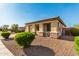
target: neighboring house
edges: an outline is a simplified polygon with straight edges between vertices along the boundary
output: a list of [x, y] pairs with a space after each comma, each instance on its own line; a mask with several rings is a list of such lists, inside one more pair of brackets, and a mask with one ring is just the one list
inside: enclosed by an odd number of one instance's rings
[[[73, 35], [71, 34], [71, 31], [70, 31], [71, 29], [76, 29], [74, 27], [65, 27], [63, 28], [63, 31], [65, 31], [62, 33], [63, 34], [63, 36], [65, 35], [65, 36], [69, 36], [70, 35], [70, 36]], [[66, 32], [64, 33], [64, 32]]]
[[66, 32], [62, 30], [65, 26], [66, 28], [66, 26], [59, 16], [57, 17], [51, 18], [38, 21], [34, 22], [26, 23], [26, 26], [25, 31], [28, 32], [32, 32], [39, 36], [51, 37], [56, 38], [60, 37], [62, 34], [62, 33]]
[[24, 32], [25, 31], [25, 27], [20, 27], [17, 29], [21, 32]]

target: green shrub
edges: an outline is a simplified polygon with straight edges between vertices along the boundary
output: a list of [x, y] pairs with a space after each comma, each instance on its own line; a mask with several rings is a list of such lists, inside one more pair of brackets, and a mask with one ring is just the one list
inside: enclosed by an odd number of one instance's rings
[[18, 33], [15, 37], [16, 38], [14, 38], [17, 43], [21, 46], [25, 46], [23, 47], [29, 46], [34, 39], [35, 39], [35, 35], [33, 33], [29, 32], [20, 32], [22, 33]]
[[74, 36], [79, 36], [79, 29], [75, 28], [71, 28], [73, 29], [70, 29], [71, 34]]
[[77, 36], [73, 39], [75, 39], [75, 48], [78, 54], [79, 54], [79, 36]]
[[1, 35], [2, 36], [6, 39], [8, 39], [10, 35], [10, 33], [8, 32], [2, 32]]

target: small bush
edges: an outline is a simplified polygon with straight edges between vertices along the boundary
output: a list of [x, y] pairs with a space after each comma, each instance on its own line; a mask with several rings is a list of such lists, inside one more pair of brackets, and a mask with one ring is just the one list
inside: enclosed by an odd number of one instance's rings
[[75, 39], [75, 48], [78, 54], [79, 54], [79, 36], [77, 36], [73, 39]]
[[79, 36], [79, 29], [73, 28], [71, 29], [70, 30], [70, 31], [73, 36]]
[[14, 37], [16, 38], [14, 38], [17, 43], [21, 46], [24, 46], [25, 47], [30, 45], [33, 40], [34, 40], [35, 36], [33, 33], [29, 32], [21, 32], [23, 33], [19, 33]]
[[1, 35], [2, 36], [6, 39], [8, 39], [10, 35], [10, 33], [8, 32], [2, 32]]

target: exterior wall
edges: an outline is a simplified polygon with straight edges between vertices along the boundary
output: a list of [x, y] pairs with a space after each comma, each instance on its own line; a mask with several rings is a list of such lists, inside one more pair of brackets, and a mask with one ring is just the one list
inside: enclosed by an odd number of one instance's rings
[[65, 31], [63, 29], [65, 26], [59, 22], [59, 24], [58, 31], [60, 37], [63, 33]]
[[35, 32], [35, 26], [34, 23], [31, 27], [31, 32]]
[[25, 29], [26, 32], [31, 32], [35, 33], [35, 25], [33, 24], [31, 25], [27, 25]]
[[30, 26], [26, 25], [25, 30], [25, 32], [29, 32], [29, 27]]
[[35, 34], [35, 25], [34, 23], [31, 27], [31, 32]]
[[51, 24], [51, 30], [50, 35], [51, 33], [50, 37], [57, 38], [58, 38], [62, 35], [63, 29], [65, 26], [58, 21], [56, 21], [57, 25], [58, 26], [54, 27], [53, 26], [52, 27], [53, 23]]
[[42, 36], [43, 36], [43, 23], [40, 23], [39, 26], [39, 34], [37, 35]]
[[[58, 22], [54, 22], [56, 23], [55, 25], [53, 21], [51, 24], [51, 28], [50, 37], [57, 38], [58, 38], [58, 29], [57, 31], [58, 27]], [[56, 26], [53, 26], [54, 25]]]

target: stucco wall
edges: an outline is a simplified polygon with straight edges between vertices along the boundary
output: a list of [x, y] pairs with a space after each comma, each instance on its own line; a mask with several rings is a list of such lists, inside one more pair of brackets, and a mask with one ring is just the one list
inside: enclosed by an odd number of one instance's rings
[[25, 27], [25, 32], [29, 32], [29, 28], [27, 24]]

